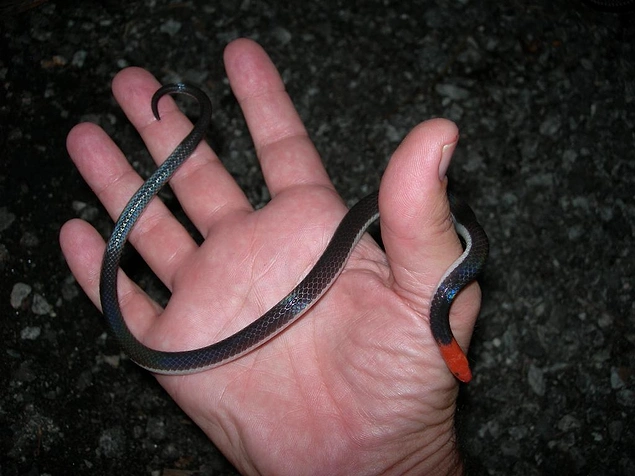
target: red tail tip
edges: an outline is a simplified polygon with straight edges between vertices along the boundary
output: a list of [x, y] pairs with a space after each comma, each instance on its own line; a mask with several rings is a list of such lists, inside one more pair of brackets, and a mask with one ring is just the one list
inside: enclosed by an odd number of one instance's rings
[[443, 346], [444, 345], [439, 346], [443, 358], [448, 368], [457, 379], [467, 384], [472, 379], [472, 375], [466, 355], [462, 350], [454, 338], [453, 338], [450, 344]]

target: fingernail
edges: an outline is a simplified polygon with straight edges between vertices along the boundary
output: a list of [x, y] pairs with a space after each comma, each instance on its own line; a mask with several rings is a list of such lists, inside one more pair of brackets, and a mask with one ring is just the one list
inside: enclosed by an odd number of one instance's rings
[[440, 181], [444, 180], [454, 151], [458, 141], [458, 139], [451, 143], [444, 145], [442, 149], [442, 153], [441, 160], [439, 166], [439, 177]]

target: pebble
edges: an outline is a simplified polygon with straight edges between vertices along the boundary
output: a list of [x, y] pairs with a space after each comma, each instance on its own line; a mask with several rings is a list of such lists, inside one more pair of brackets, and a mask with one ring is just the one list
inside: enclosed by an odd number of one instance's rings
[[41, 332], [41, 328], [37, 326], [30, 326], [23, 328], [20, 334], [21, 338], [24, 340], [35, 340], [40, 336]]
[[18, 282], [13, 286], [10, 297], [10, 302], [11, 306], [15, 309], [19, 309], [22, 305], [23, 301], [29, 296], [32, 290], [32, 287], [24, 283]]
[[32, 305], [31, 309], [34, 314], [39, 315], [47, 315], [52, 313], [53, 308], [43, 296], [39, 294], [34, 294], [33, 299]]
[[10, 227], [14, 221], [16, 217], [13, 213], [9, 212], [6, 207], [0, 207], [0, 232], [4, 231]]

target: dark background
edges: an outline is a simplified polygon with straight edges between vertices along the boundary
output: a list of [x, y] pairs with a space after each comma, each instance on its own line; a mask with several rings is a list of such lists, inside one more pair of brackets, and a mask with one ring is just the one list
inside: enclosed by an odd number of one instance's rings
[[[490, 236], [492, 252], [482, 284], [486, 296], [469, 354], [476, 378], [460, 392], [459, 433], [472, 474], [635, 475], [635, 319], [634, 315], [635, 63], [633, 14], [598, 13], [575, 1], [377, 1], [268, 2], [112, 1], [46, 2], [20, 13], [3, 10], [0, 52], [0, 314], [0, 472], [1, 476], [51, 474], [178, 474], [169, 470], [198, 471], [202, 474], [235, 474], [232, 468], [146, 372], [121, 357], [99, 314], [73, 280], [59, 249], [57, 235], [62, 222], [79, 215], [107, 235], [113, 224], [74, 168], [65, 150], [65, 135], [77, 121], [94, 121], [106, 129], [144, 176], [154, 168], [141, 142], [111, 97], [110, 79], [126, 65], [147, 67], [163, 83], [184, 80], [200, 85], [211, 95], [215, 107], [212, 144], [257, 207], [268, 200], [241, 114], [228, 88], [221, 53], [229, 40], [245, 35], [260, 42], [275, 61], [340, 193], [351, 203], [376, 188], [390, 154], [409, 130], [424, 119], [442, 115], [459, 123], [461, 138], [450, 173], [457, 191], [470, 202]], [[137, 281], [162, 300], [168, 296], [133, 257], [127, 262]]]

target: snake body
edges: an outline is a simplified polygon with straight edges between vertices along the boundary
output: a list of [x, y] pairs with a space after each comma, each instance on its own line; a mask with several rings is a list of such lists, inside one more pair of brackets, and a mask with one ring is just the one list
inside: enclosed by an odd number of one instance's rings
[[[159, 121], [158, 102], [165, 94], [184, 94], [194, 97], [201, 106], [200, 116], [193, 129], [153, 174], [132, 197], [117, 221], [105, 250], [100, 277], [100, 297], [103, 312], [111, 330], [125, 353], [140, 366], [154, 373], [179, 375], [200, 372], [234, 360], [260, 346], [281, 332], [311, 308], [332, 285], [343, 269], [352, 251], [371, 223], [379, 218], [378, 192], [374, 192], [365, 197], [350, 209], [337, 228], [331, 240], [313, 268], [295, 288], [268, 311], [243, 329], [220, 341], [199, 349], [171, 352], [152, 349], [142, 344], [131, 332], [125, 322], [119, 304], [117, 289], [117, 273], [124, 246], [133, 227], [151, 200], [168, 181], [175, 171], [191, 154], [203, 138], [211, 120], [211, 102], [204, 92], [193, 86], [180, 83], [162, 86], [153, 96], [151, 106], [154, 115]], [[461, 381], [470, 381], [471, 374], [466, 357], [454, 338], [449, 325], [449, 311], [454, 298], [466, 285], [477, 277], [485, 262], [488, 252], [488, 239], [468, 205], [449, 194], [451, 210], [457, 231], [465, 241], [465, 250], [442, 277], [431, 302], [430, 323], [432, 333], [450, 370]]]

